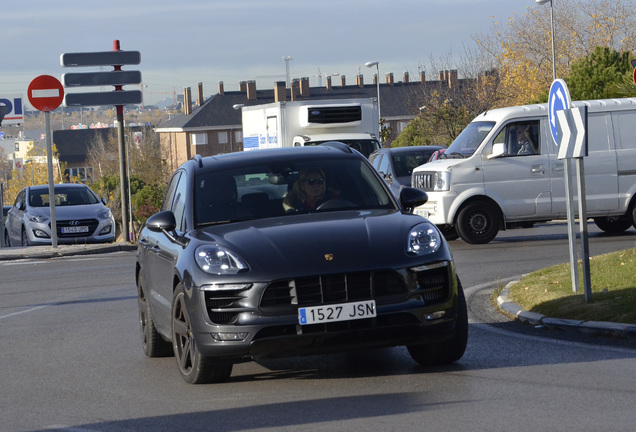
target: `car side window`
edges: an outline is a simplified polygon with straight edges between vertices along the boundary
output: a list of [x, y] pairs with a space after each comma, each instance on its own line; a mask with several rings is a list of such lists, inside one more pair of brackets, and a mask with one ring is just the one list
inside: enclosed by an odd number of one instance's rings
[[379, 166], [378, 171], [381, 172], [386, 175], [390, 174], [389, 163], [390, 158], [386, 156], [383, 156], [380, 162]]
[[179, 231], [186, 231], [185, 222], [185, 216], [186, 198], [187, 188], [186, 181], [187, 175], [181, 175], [176, 186], [174, 194], [174, 198], [171, 210], [174, 214], [176, 222], [176, 229]]
[[177, 171], [173, 176], [168, 186], [164, 200], [161, 207], [161, 211], [171, 210], [174, 197], [175, 190], [180, 176], [181, 176], [181, 171]]
[[504, 156], [523, 156], [540, 154], [539, 131], [539, 120], [514, 122], [505, 126], [498, 135], [494, 138], [493, 145], [503, 145], [504, 149]]

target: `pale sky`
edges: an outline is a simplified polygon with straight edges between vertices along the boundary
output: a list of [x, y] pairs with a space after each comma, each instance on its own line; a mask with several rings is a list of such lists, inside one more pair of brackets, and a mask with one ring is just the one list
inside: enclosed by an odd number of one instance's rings
[[[398, 82], [405, 71], [416, 78], [420, 67], [426, 70], [431, 60], [460, 55], [465, 49], [474, 47], [473, 35], [490, 33], [494, 20], [505, 23], [511, 16], [524, 14], [529, 7], [537, 7], [534, 0], [184, 0], [118, 0], [96, 1], [4, 0], [2, 7], [0, 97], [21, 93], [25, 101], [28, 84], [38, 75], [47, 74], [59, 78], [66, 72], [89, 72], [99, 70], [94, 68], [65, 68], [60, 65], [60, 54], [65, 53], [111, 51], [114, 39], [120, 40], [122, 50], [140, 51], [141, 65], [125, 66], [123, 70], [141, 70], [144, 85], [144, 104], [150, 104], [183, 91], [184, 86], [195, 88], [202, 81], [206, 97], [216, 93], [219, 81], [223, 81], [226, 91], [238, 90], [239, 81], [255, 80], [258, 89], [273, 88], [275, 81], [285, 81], [285, 55], [294, 58], [289, 63], [291, 78], [309, 77], [311, 86], [317, 86], [320, 74], [324, 86], [326, 74], [346, 75], [348, 83], [354, 83], [356, 74], [363, 73], [366, 82], [371, 83], [375, 70], [364, 67], [366, 61], [379, 61], [381, 81], [386, 73], [393, 72]], [[80, 90], [100, 91], [89, 87]], [[139, 89], [127, 85], [124, 89]]]

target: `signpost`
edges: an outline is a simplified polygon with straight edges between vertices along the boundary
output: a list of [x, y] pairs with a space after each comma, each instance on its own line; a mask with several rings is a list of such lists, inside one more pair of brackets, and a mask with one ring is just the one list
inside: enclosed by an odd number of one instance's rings
[[57, 109], [60, 105], [64, 97], [64, 90], [62, 85], [56, 78], [49, 75], [40, 75], [31, 81], [27, 91], [29, 101], [34, 108], [45, 113], [45, 120], [46, 144], [47, 152], [48, 187], [49, 191], [49, 202], [51, 221], [51, 239], [53, 248], [57, 248], [57, 234], [54, 185], [52, 158], [53, 160], [52, 147], [52, 136], [50, 122], [50, 111]]
[[130, 91], [123, 91], [123, 85], [141, 84], [141, 71], [122, 71], [121, 66], [126, 65], [138, 65], [141, 58], [139, 51], [121, 51], [119, 40], [113, 40], [113, 51], [74, 53], [65, 53], [60, 56], [60, 62], [63, 67], [112, 66], [115, 70], [108, 72], [65, 73], [61, 76], [65, 87], [91, 86], [114, 85], [116, 90], [109, 92], [95, 92], [73, 93], [67, 94], [64, 98], [64, 106], [88, 106], [111, 105], [116, 106], [117, 114], [116, 122], [119, 146], [122, 225], [122, 231], [128, 238], [127, 242], [132, 240], [132, 230], [129, 229], [128, 210], [130, 206], [127, 190], [128, 184], [126, 165], [126, 144], [124, 138], [123, 123], [123, 105], [142, 103], [142, 92], [138, 90]]
[[562, 79], [555, 79], [550, 89], [548, 102], [550, 130], [554, 141], [558, 148], [558, 159], [564, 159], [564, 173], [570, 254], [570, 261], [573, 291], [578, 292], [579, 283], [578, 262], [576, 254], [576, 237], [574, 223], [573, 198], [574, 194], [571, 176], [571, 161], [574, 157], [576, 162], [577, 174], [580, 231], [582, 244], [582, 263], [584, 279], [585, 297], [586, 302], [591, 301], [591, 284], [589, 264], [589, 253], [587, 229], [586, 200], [583, 157], [587, 155], [587, 107], [573, 107], [567, 85]]

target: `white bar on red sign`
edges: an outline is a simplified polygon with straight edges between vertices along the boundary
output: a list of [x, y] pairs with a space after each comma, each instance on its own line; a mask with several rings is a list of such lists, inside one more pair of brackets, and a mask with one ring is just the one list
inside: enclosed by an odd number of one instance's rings
[[58, 97], [60, 96], [59, 89], [45, 89], [39, 90], [33, 89], [31, 95], [34, 98], [43, 98], [54, 97]]

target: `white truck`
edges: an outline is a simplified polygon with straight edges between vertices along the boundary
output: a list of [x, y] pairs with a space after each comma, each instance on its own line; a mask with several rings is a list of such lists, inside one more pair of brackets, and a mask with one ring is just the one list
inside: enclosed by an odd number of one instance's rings
[[314, 145], [329, 141], [340, 141], [359, 151], [367, 157], [374, 151], [381, 147], [378, 137], [379, 122], [377, 98], [364, 98], [360, 99], [341, 99], [275, 102], [267, 104], [242, 107], [243, 144], [245, 151], [269, 148]]
[[[487, 243], [494, 239], [499, 230], [514, 226], [529, 227], [538, 222], [567, 218], [564, 170], [564, 160], [558, 158], [558, 150], [551, 136], [547, 103], [490, 110], [477, 116], [445, 151], [444, 158], [419, 166], [412, 171], [411, 185], [427, 192], [429, 200], [414, 211], [437, 225], [449, 239], [460, 237], [468, 243], [477, 244]], [[587, 106], [588, 116], [587, 127], [588, 157], [583, 157], [587, 214], [601, 230], [611, 233], [621, 232], [636, 224], [636, 113], [636, 98], [572, 102], [576, 106]]]

